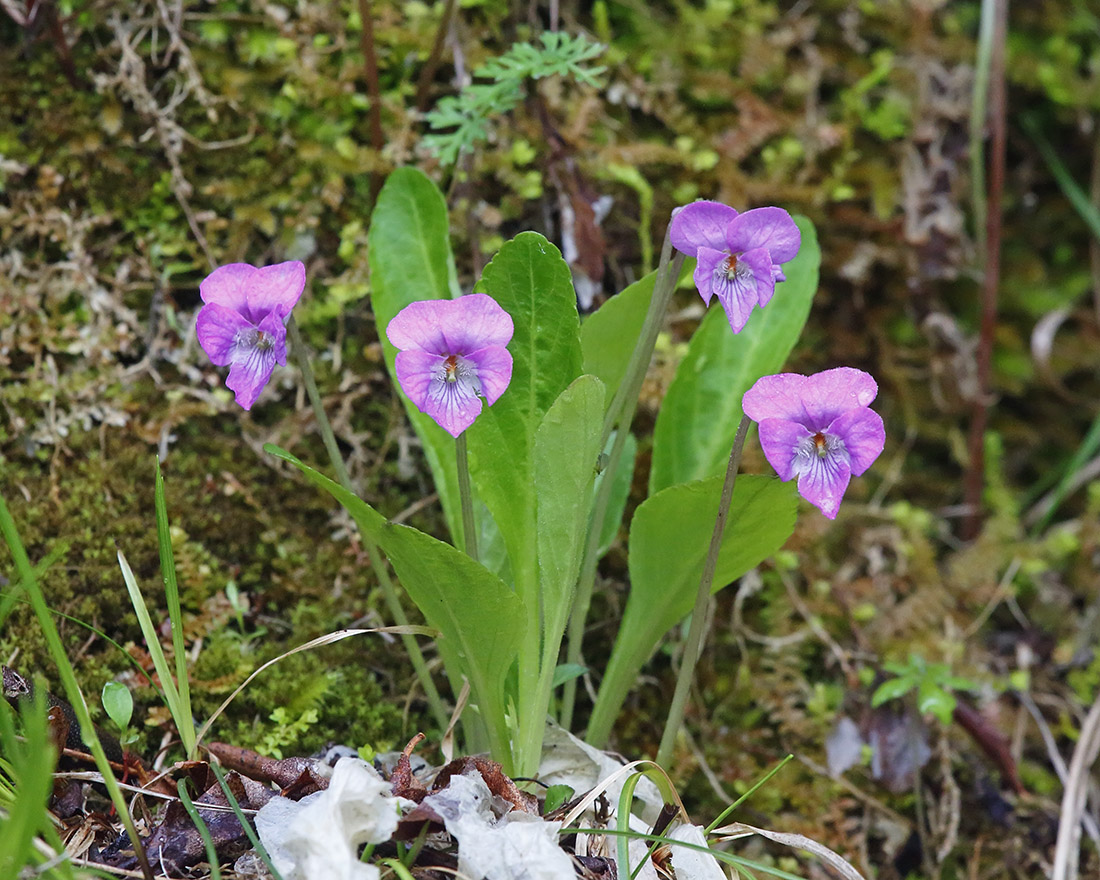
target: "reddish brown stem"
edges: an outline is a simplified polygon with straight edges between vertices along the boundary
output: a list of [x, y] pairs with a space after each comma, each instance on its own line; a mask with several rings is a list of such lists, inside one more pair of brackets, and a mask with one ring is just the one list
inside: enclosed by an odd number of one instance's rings
[[[382, 126], [381, 108], [382, 102], [373, 28], [373, 17], [371, 0], [357, 0], [361, 21], [360, 41], [363, 55], [369, 105], [368, 121], [370, 142], [373, 149], [380, 152], [385, 144], [385, 137]], [[370, 189], [373, 202], [381, 185], [377, 174], [372, 172]]]
[[991, 392], [991, 365], [993, 342], [996, 326], [1002, 222], [1001, 213], [1005, 171], [1006, 114], [1005, 47], [1007, 24], [1007, 0], [996, 0], [990, 83], [990, 102], [991, 143], [989, 159], [989, 185], [985, 243], [981, 322], [977, 358], [977, 395], [973, 403], [968, 443], [968, 466], [966, 474], [964, 499], [967, 512], [962, 531], [963, 539], [973, 539], [980, 532], [983, 517], [982, 498], [984, 483], [984, 438], [987, 426]]
[[421, 72], [416, 93], [415, 105], [418, 112], [423, 113], [427, 108], [429, 89], [441, 62], [444, 45], [456, 4], [456, 0], [447, 0], [427, 61]]
[[1008, 740], [997, 730], [976, 710], [960, 699], [953, 713], [953, 720], [962, 727], [997, 765], [1006, 781], [1017, 795], [1024, 795], [1028, 792], [1020, 780], [1016, 763], [1012, 756]]

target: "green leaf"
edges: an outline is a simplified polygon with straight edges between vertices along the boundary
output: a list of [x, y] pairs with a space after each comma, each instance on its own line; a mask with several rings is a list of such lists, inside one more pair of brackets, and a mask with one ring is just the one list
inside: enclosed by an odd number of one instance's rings
[[133, 705], [132, 695], [128, 687], [118, 681], [109, 681], [104, 684], [101, 697], [104, 710], [113, 723], [121, 730], [125, 730], [129, 725], [132, 717]]
[[509, 698], [504, 684], [525, 640], [526, 612], [522, 601], [501, 579], [457, 549], [409, 526], [390, 523], [366, 503], [275, 445], [266, 444], [264, 450], [294, 465], [314, 485], [330, 493], [346, 509], [360, 527], [373, 537], [389, 558], [404, 587], [430, 625], [441, 633], [438, 644], [453, 685], [466, 676], [490, 737], [494, 755], [508, 755], [509, 749], [506, 714]]
[[877, 707], [889, 701], [903, 697], [915, 687], [917, 681], [911, 676], [902, 676], [885, 682], [877, 687], [872, 697], [872, 706]]
[[[631, 355], [638, 344], [655, 283], [656, 271], [646, 275], [603, 303], [599, 309], [584, 319], [581, 328], [581, 342], [583, 354], [583, 370], [600, 378], [606, 386], [609, 406], [625, 375]], [[690, 275], [689, 269], [694, 266], [694, 260], [687, 260], [681, 268], [681, 276]]]
[[570, 800], [574, 795], [575, 791], [571, 786], [563, 784], [556, 784], [548, 787], [546, 791], [544, 806], [544, 814], [548, 814], [562, 806]]
[[561, 638], [571, 608], [591, 511], [604, 408], [604, 386], [595, 376], [584, 375], [574, 381], [558, 398], [543, 419], [536, 432], [534, 450], [534, 484], [536, 503], [539, 596], [542, 603], [544, 622], [544, 649], [547, 655], [546, 662], [553, 663], [556, 659]]
[[931, 681], [925, 681], [920, 683], [917, 690], [917, 697], [918, 709], [922, 714], [931, 713], [944, 725], [949, 725], [952, 721], [953, 713], [956, 707], [957, 701], [953, 694], [941, 688]]
[[[396, 350], [387, 339], [385, 329], [394, 316], [406, 306], [415, 301], [453, 298], [457, 287], [451, 251], [446, 203], [435, 184], [422, 172], [414, 168], [400, 168], [391, 173], [381, 191], [372, 216], [368, 238], [372, 307], [388, 370], [397, 387], [394, 365]], [[421, 413], [403, 393], [399, 392], [411, 423], [422, 443], [451, 535], [461, 535], [461, 515], [453, 439], [429, 417]]]
[[[708, 479], [670, 487], [647, 499], [636, 511], [630, 527], [629, 562], [631, 591], [589, 728], [589, 741], [599, 745], [604, 741], [628, 691], [634, 685], [638, 673], [667, 631], [692, 610], [720, 499], [723, 476]], [[780, 549], [794, 530], [798, 501], [794, 486], [771, 477], [743, 475], [738, 478], [731, 503], [729, 519], [720, 549], [712, 591], [719, 590]]]
[[512, 317], [515, 332], [508, 348], [513, 358], [513, 373], [508, 389], [492, 407], [486, 407], [467, 433], [472, 480], [505, 539], [517, 588], [523, 596], [534, 589], [536, 549], [534, 474], [535, 432], [558, 397], [580, 373], [581, 357], [575, 296], [568, 267], [557, 249], [537, 233], [523, 233], [505, 245], [485, 269], [476, 289], [493, 297]]
[[666, 487], [722, 473], [741, 415], [742, 396], [760, 377], [780, 371], [804, 327], [817, 286], [820, 254], [814, 227], [806, 218], [797, 217], [796, 222], [803, 238], [798, 256], [783, 267], [788, 280], [778, 284], [772, 301], [764, 308], [755, 310], [741, 333], [733, 335], [723, 310], [717, 306], [712, 308], [696, 332], [663, 401], [655, 426], [649, 492], [651, 496]]
[[579, 677], [587, 672], [588, 668], [584, 665], [573, 663], [560, 664], [555, 668], [551, 687], [556, 688], [568, 681]]
[[[637, 439], [631, 434], [626, 437], [618, 466], [613, 476], [605, 471], [598, 476], [594, 491], [598, 493], [601, 480], [611, 478], [614, 482], [610, 492], [607, 508], [601, 529], [597, 555], [597, 559], [601, 558], [607, 553], [618, 534], [633, 480], [637, 450]], [[604, 452], [609, 453], [615, 441], [616, 432], [612, 431]]]
[[651, 272], [604, 302], [599, 309], [585, 318], [580, 331], [584, 372], [597, 376], [606, 385], [609, 405], [625, 375], [631, 355], [638, 343], [655, 284], [656, 272]]

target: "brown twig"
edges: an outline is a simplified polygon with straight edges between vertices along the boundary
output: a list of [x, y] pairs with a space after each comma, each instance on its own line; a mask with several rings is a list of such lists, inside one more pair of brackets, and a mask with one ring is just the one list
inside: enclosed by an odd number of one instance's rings
[[968, 467], [965, 476], [964, 502], [968, 513], [961, 533], [964, 539], [975, 538], [983, 524], [982, 497], [984, 485], [984, 438], [988, 422], [991, 388], [991, 366], [993, 339], [996, 326], [1002, 222], [1001, 216], [1005, 169], [1006, 116], [1005, 49], [1007, 23], [1007, 0], [996, 0], [990, 83], [991, 148], [989, 158], [990, 176], [986, 225], [981, 323], [977, 355], [977, 394], [974, 400], [968, 441]]
[[[381, 92], [375, 46], [371, 0], [357, 0], [361, 21], [360, 41], [364, 59], [364, 65], [369, 103], [368, 119], [370, 143], [374, 150], [381, 152], [385, 144], [385, 138], [382, 126], [381, 107]], [[371, 201], [374, 202], [380, 188], [380, 177], [372, 170], [370, 187]]]
[[453, 14], [457, 4], [456, 0], [447, 0], [442, 16], [435, 34], [435, 38], [426, 63], [419, 76], [415, 102], [415, 107], [419, 113], [423, 113], [427, 108], [429, 89], [441, 62], [443, 50]]

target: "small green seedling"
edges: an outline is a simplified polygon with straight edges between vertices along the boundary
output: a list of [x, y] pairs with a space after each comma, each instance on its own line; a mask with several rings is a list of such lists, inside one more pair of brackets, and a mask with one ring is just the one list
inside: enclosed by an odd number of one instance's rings
[[911, 654], [907, 663], [887, 662], [883, 668], [897, 677], [878, 686], [872, 697], [872, 706], [877, 707], [891, 700], [900, 698], [916, 689], [918, 710], [922, 713], [931, 713], [944, 725], [950, 724], [957, 704], [953, 691], [974, 690], [978, 687], [977, 683], [965, 678], [953, 676], [947, 664], [928, 664], [923, 658]]
[[122, 746], [127, 746], [136, 739], [138, 733], [130, 728], [133, 711], [133, 701], [130, 689], [118, 681], [109, 681], [104, 684], [101, 697], [102, 704], [107, 715], [120, 731], [119, 740]]

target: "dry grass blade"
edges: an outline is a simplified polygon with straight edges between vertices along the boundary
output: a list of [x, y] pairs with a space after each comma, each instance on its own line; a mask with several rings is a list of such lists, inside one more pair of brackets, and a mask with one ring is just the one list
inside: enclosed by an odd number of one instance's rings
[[576, 820], [590, 807], [595, 803], [596, 799], [618, 781], [642, 765], [649, 765], [660, 773], [664, 778], [668, 790], [678, 807], [680, 814], [685, 822], [690, 822], [689, 816], [666, 771], [656, 762], [646, 759], [639, 759], [626, 764], [602, 780], [585, 795], [562, 820], [562, 827], [571, 827]]
[[738, 839], [753, 834], [757, 834], [782, 845], [807, 851], [816, 856], [835, 870], [846, 880], [866, 880], [846, 859], [827, 847], [801, 834], [771, 831], [742, 823], [733, 823], [715, 830], [714, 834], [722, 834], [721, 841]]
[[1089, 783], [1089, 771], [1100, 753], [1100, 696], [1098, 694], [1082, 727], [1070, 764], [1062, 802], [1051, 880], [1076, 880], [1078, 873], [1079, 845], [1081, 830], [1081, 820], [1084, 813]]
[[355, 635], [366, 634], [422, 635], [430, 637], [437, 637], [438, 633], [429, 627], [412, 625], [359, 629], [346, 629], [324, 635], [296, 647], [266, 662], [247, 677], [223, 702], [203, 725], [196, 736], [196, 744], [201, 743], [209, 729], [217, 718], [249, 683], [261, 673], [279, 661], [294, 654], [317, 647], [333, 643]]
[[455, 704], [449, 723], [440, 743], [440, 747], [445, 763], [450, 763], [453, 758], [454, 750], [454, 732], [468, 701], [471, 688], [469, 681], [463, 676], [463, 684]]

